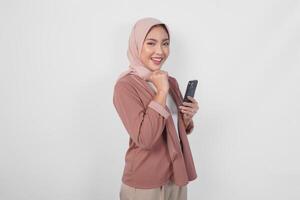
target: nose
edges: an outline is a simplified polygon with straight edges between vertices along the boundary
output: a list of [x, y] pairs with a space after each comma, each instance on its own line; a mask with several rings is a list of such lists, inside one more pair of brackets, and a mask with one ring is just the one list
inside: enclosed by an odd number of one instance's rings
[[156, 50], [155, 48], [155, 53], [159, 55], [162, 55], [163, 53], [163, 51], [161, 45], [157, 45]]

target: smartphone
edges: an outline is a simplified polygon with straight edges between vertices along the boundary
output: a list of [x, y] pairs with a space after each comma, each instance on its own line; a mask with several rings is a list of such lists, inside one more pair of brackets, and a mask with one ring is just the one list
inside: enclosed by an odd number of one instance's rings
[[198, 80], [190, 80], [187, 85], [187, 86], [184, 97], [183, 101], [186, 102], [193, 102], [191, 101], [186, 97], [189, 96], [194, 97], [194, 96], [198, 82]]

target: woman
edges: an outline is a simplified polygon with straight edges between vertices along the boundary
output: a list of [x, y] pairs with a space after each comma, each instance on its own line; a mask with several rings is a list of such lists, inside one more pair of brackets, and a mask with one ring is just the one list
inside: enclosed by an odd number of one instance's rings
[[155, 18], [144, 18], [137, 21], [132, 30], [129, 40], [129, 47], [127, 53], [130, 63], [129, 69], [120, 75], [115, 85], [114, 90], [113, 102], [119, 116], [129, 135], [129, 147], [126, 153], [125, 162], [120, 193], [120, 200], [166, 200], [183, 200], [187, 199], [187, 186], [188, 182], [194, 180], [197, 176], [188, 140], [187, 135], [191, 133], [194, 127], [193, 118], [198, 109], [198, 103], [194, 98], [190, 97], [191, 103], [182, 102], [183, 98], [176, 79], [161, 69], [169, 54], [170, 32], [166, 24]]

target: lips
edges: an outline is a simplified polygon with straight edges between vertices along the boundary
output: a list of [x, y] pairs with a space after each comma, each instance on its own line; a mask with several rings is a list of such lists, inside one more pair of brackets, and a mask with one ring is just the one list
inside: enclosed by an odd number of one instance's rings
[[154, 64], [158, 65], [162, 62], [163, 58], [161, 57], [152, 57], [151, 59]]

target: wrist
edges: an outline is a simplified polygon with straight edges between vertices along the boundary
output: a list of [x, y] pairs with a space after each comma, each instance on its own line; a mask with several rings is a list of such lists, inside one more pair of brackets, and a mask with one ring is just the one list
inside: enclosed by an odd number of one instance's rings
[[184, 122], [186, 127], [189, 125], [192, 120], [191, 118], [187, 119], [186, 117], [184, 120]]

